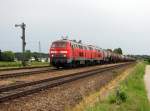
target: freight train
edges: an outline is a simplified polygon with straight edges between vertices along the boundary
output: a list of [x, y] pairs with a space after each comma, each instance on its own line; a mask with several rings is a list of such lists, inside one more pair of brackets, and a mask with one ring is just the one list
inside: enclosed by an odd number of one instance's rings
[[100, 64], [109, 63], [125, 62], [129, 61], [133, 61], [134, 59], [130, 57], [119, 54], [114, 53], [110, 51], [102, 49], [96, 46], [83, 44], [81, 41], [78, 42], [74, 40], [62, 39], [52, 42], [52, 44], [49, 51], [50, 60], [50, 64], [55, 67], [59, 68], [60, 67], [71, 67], [84, 66]]

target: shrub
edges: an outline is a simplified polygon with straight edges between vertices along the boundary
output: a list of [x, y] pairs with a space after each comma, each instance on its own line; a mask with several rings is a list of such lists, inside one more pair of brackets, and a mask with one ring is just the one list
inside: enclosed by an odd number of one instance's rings
[[150, 58], [146, 61], [148, 61], [149, 64], [150, 62]]
[[122, 102], [126, 102], [127, 98], [127, 93], [126, 95], [125, 90], [120, 88], [121, 89], [117, 89], [114, 94], [110, 95], [109, 98], [109, 102], [112, 104], [116, 103], [117, 104], [121, 104]]
[[126, 101], [127, 97], [126, 93], [123, 91], [119, 91], [119, 89], [116, 93], [116, 103], [119, 104]]
[[4, 51], [3, 53], [2, 51], [1, 57], [2, 61], [14, 61], [15, 56], [13, 52], [11, 51]]

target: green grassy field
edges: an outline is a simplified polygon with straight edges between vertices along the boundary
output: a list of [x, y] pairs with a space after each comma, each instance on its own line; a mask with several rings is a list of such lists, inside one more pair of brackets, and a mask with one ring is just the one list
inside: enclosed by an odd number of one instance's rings
[[118, 89], [111, 92], [109, 96], [103, 100], [99, 102], [97, 102], [94, 106], [86, 108], [85, 107], [85, 111], [150, 111], [150, 105], [147, 98], [144, 82], [143, 78], [146, 64], [142, 62], [143, 63], [138, 63], [135, 68], [133, 72], [129, 75], [127, 79], [123, 81]]
[[[0, 60], [0, 69], [14, 68], [18, 68], [22, 67], [22, 65], [20, 61], [18, 62], [1, 62]], [[50, 64], [47, 62], [30, 62], [32, 63], [28, 63], [27, 67], [31, 67], [42, 66], [47, 66]]]
[[0, 62], [0, 67], [21, 67], [21, 62]]

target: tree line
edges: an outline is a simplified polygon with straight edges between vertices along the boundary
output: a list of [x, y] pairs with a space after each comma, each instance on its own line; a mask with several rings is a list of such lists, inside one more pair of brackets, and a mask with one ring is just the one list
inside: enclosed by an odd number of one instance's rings
[[121, 48], [117, 48], [113, 50], [111, 49], [107, 49], [108, 51], [113, 52], [117, 54], [123, 54], [123, 52]]
[[[3, 53], [0, 49], [0, 61], [14, 61], [16, 58], [18, 61], [22, 60], [23, 54], [22, 56], [22, 52], [18, 52], [8, 51], [3, 51]], [[25, 60], [28, 61], [30, 61], [28, 60], [32, 58], [30, 57], [34, 57], [35, 60], [38, 61], [40, 57], [41, 58], [47, 58], [50, 56], [46, 53], [31, 52], [30, 50], [26, 50], [24, 54], [25, 56]]]

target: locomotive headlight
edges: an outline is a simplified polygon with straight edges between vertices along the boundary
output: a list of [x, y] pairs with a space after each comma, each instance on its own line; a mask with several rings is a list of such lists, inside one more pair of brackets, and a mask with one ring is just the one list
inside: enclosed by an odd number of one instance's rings
[[65, 57], [66, 57], [65, 53], [64, 56]]
[[49, 53], [57, 53], [57, 51], [52, 51]]
[[60, 51], [60, 53], [65, 53], [66, 55], [67, 51]]
[[52, 57], [54, 57], [53, 53], [51, 56]]

